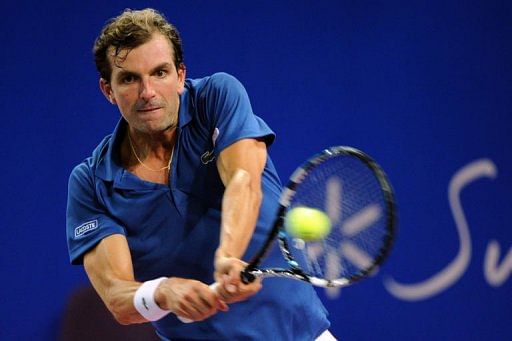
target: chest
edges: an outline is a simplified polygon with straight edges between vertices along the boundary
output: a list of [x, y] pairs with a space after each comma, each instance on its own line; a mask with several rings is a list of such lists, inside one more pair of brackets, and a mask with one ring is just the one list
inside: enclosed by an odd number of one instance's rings
[[169, 173], [170, 173], [169, 169], [162, 169], [157, 171], [146, 169], [143, 165], [138, 164], [133, 167], [131, 167], [128, 171], [139, 178], [144, 181], [160, 184], [167, 185], [169, 184]]
[[224, 190], [224, 186], [219, 175], [216, 162], [218, 157], [214, 152], [215, 131], [211, 131], [206, 125], [190, 124], [180, 131], [177, 144], [175, 151], [175, 157], [171, 169], [171, 187], [186, 195], [191, 200], [196, 200], [210, 208], [218, 208], [220, 209]]

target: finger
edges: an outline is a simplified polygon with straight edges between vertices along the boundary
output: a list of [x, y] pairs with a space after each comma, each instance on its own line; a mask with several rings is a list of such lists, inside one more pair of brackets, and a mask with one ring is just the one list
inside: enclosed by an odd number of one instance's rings
[[184, 297], [185, 298], [181, 301], [180, 308], [183, 312], [178, 315], [189, 318], [195, 321], [202, 320], [216, 313], [218, 305], [218, 298], [216, 294], [209, 288], [205, 286], [201, 286], [192, 293]]
[[227, 275], [223, 275], [218, 279], [220, 279], [218, 283], [215, 288], [215, 291], [218, 297], [222, 300], [226, 300], [229, 296], [229, 292], [226, 287], [229, 285], [228, 278], [230, 277]]
[[217, 310], [216, 308], [209, 308], [205, 306], [198, 305], [190, 306], [190, 305], [186, 307], [183, 307], [183, 313], [178, 313], [177, 315], [181, 318], [185, 318], [186, 320], [199, 321], [203, 320], [213, 315]]
[[261, 280], [259, 280], [248, 284], [241, 284], [238, 289], [239, 289], [236, 295], [232, 295], [229, 300], [228, 303], [232, 303], [242, 301], [247, 299], [259, 292], [259, 291], [262, 287]]
[[219, 299], [218, 290], [218, 283], [214, 283], [203, 290], [202, 290], [199, 297], [203, 306], [199, 309], [202, 313], [210, 315], [214, 314], [217, 310], [217, 309], [225, 311], [228, 309], [227, 304], [223, 300]]
[[217, 300], [216, 298], [211, 302], [205, 298], [201, 296], [201, 304], [197, 309], [203, 318], [203, 319], [208, 317], [216, 313], [217, 309]]
[[219, 310], [224, 311], [224, 312], [229, 310], [229, 308], [227, 304], [221, 297], [219, 292], [221, 285], [221, 283], [217, 282], [213, 282], [209, 287], [211, 291], [214, 295], [216, 302], [218, 311]]
[[238, 288], [238, 284], [233, 278], [233, 276], [229, 275], [223, 275], [222, 278], [222, 287], [227, 294], [233, 294], [237, 292]]
[[213, 309], [213, 311], [209, 313], [201, 312], [192, 307], [188, 307], [184, 309], [190, 313], [181, 312], [183, 313], [176, 313], [177, 316], [180, 321], [184, 323], [191, 323], [191, 322], [204, 320], [212, 315], [217, 311]]
[[217, 299], [217, 309], [221, 311], [225, 312], [229, 311], [229, 307], [226, 302], [222, 301], [224, 300], [219, 299], [218, 301]]

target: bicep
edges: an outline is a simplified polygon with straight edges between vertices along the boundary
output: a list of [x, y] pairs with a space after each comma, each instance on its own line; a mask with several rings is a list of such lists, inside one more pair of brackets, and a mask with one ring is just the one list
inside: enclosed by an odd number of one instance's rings
[[255, 189], [260, 189], [261, 177], [267, 158], [266, 142], [251, 138], [240, 140], [222, 150], [217, 161], [217, 165], [220, 176], [225, 186], [227, 185], [235, 173], [239, 170], [243, 170], [250, 174], [251, 186]]

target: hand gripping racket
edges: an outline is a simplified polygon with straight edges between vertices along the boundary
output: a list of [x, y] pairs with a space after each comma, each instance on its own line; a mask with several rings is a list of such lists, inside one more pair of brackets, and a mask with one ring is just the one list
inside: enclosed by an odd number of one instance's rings
[[[241, 276], [243, 282], [250, 283], [257, 278], [282, 277], [305, 281], [320, 287], [344, 287], [367, 277], [388, 257], [396, 232], [396, 208], [393, 191], [385, 173], [371, 157], [361, 151], [351, 147], [337, 146], [326, 149], [308, 160], [295, 170], [280, 196], [278, 213], [272, 228], [262, 247], [251, 260]], [[330, 233], [320, 240], [305, 240], [289, 235], [284, 227], [288, 212], [295, 207], [305, 207], [320, 210], [326, 213], [332, 225]], [[272, 247], [276, 238], [282, 254], [287, 264], [287, 268], [259, 268], [260, 264]]]

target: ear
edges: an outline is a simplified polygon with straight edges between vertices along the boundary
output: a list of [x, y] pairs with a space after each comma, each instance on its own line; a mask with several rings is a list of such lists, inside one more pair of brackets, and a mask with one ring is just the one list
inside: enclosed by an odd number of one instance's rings
[[184, 64], [182, 62], [179, 67], [177, 71], [178, 75], [178, 94], [180, 95], [182, 94], [184, 90], [184, 86], [186, 75], [186, 68]]
[[109, 82], [102, 78], [100, 78], [99, 83], [100, 88], [102, 92], [107, 99], [110, 103], [115, 105], [116, 103], [115, 96], [114, 98], [113, 92], [111, 86]]

